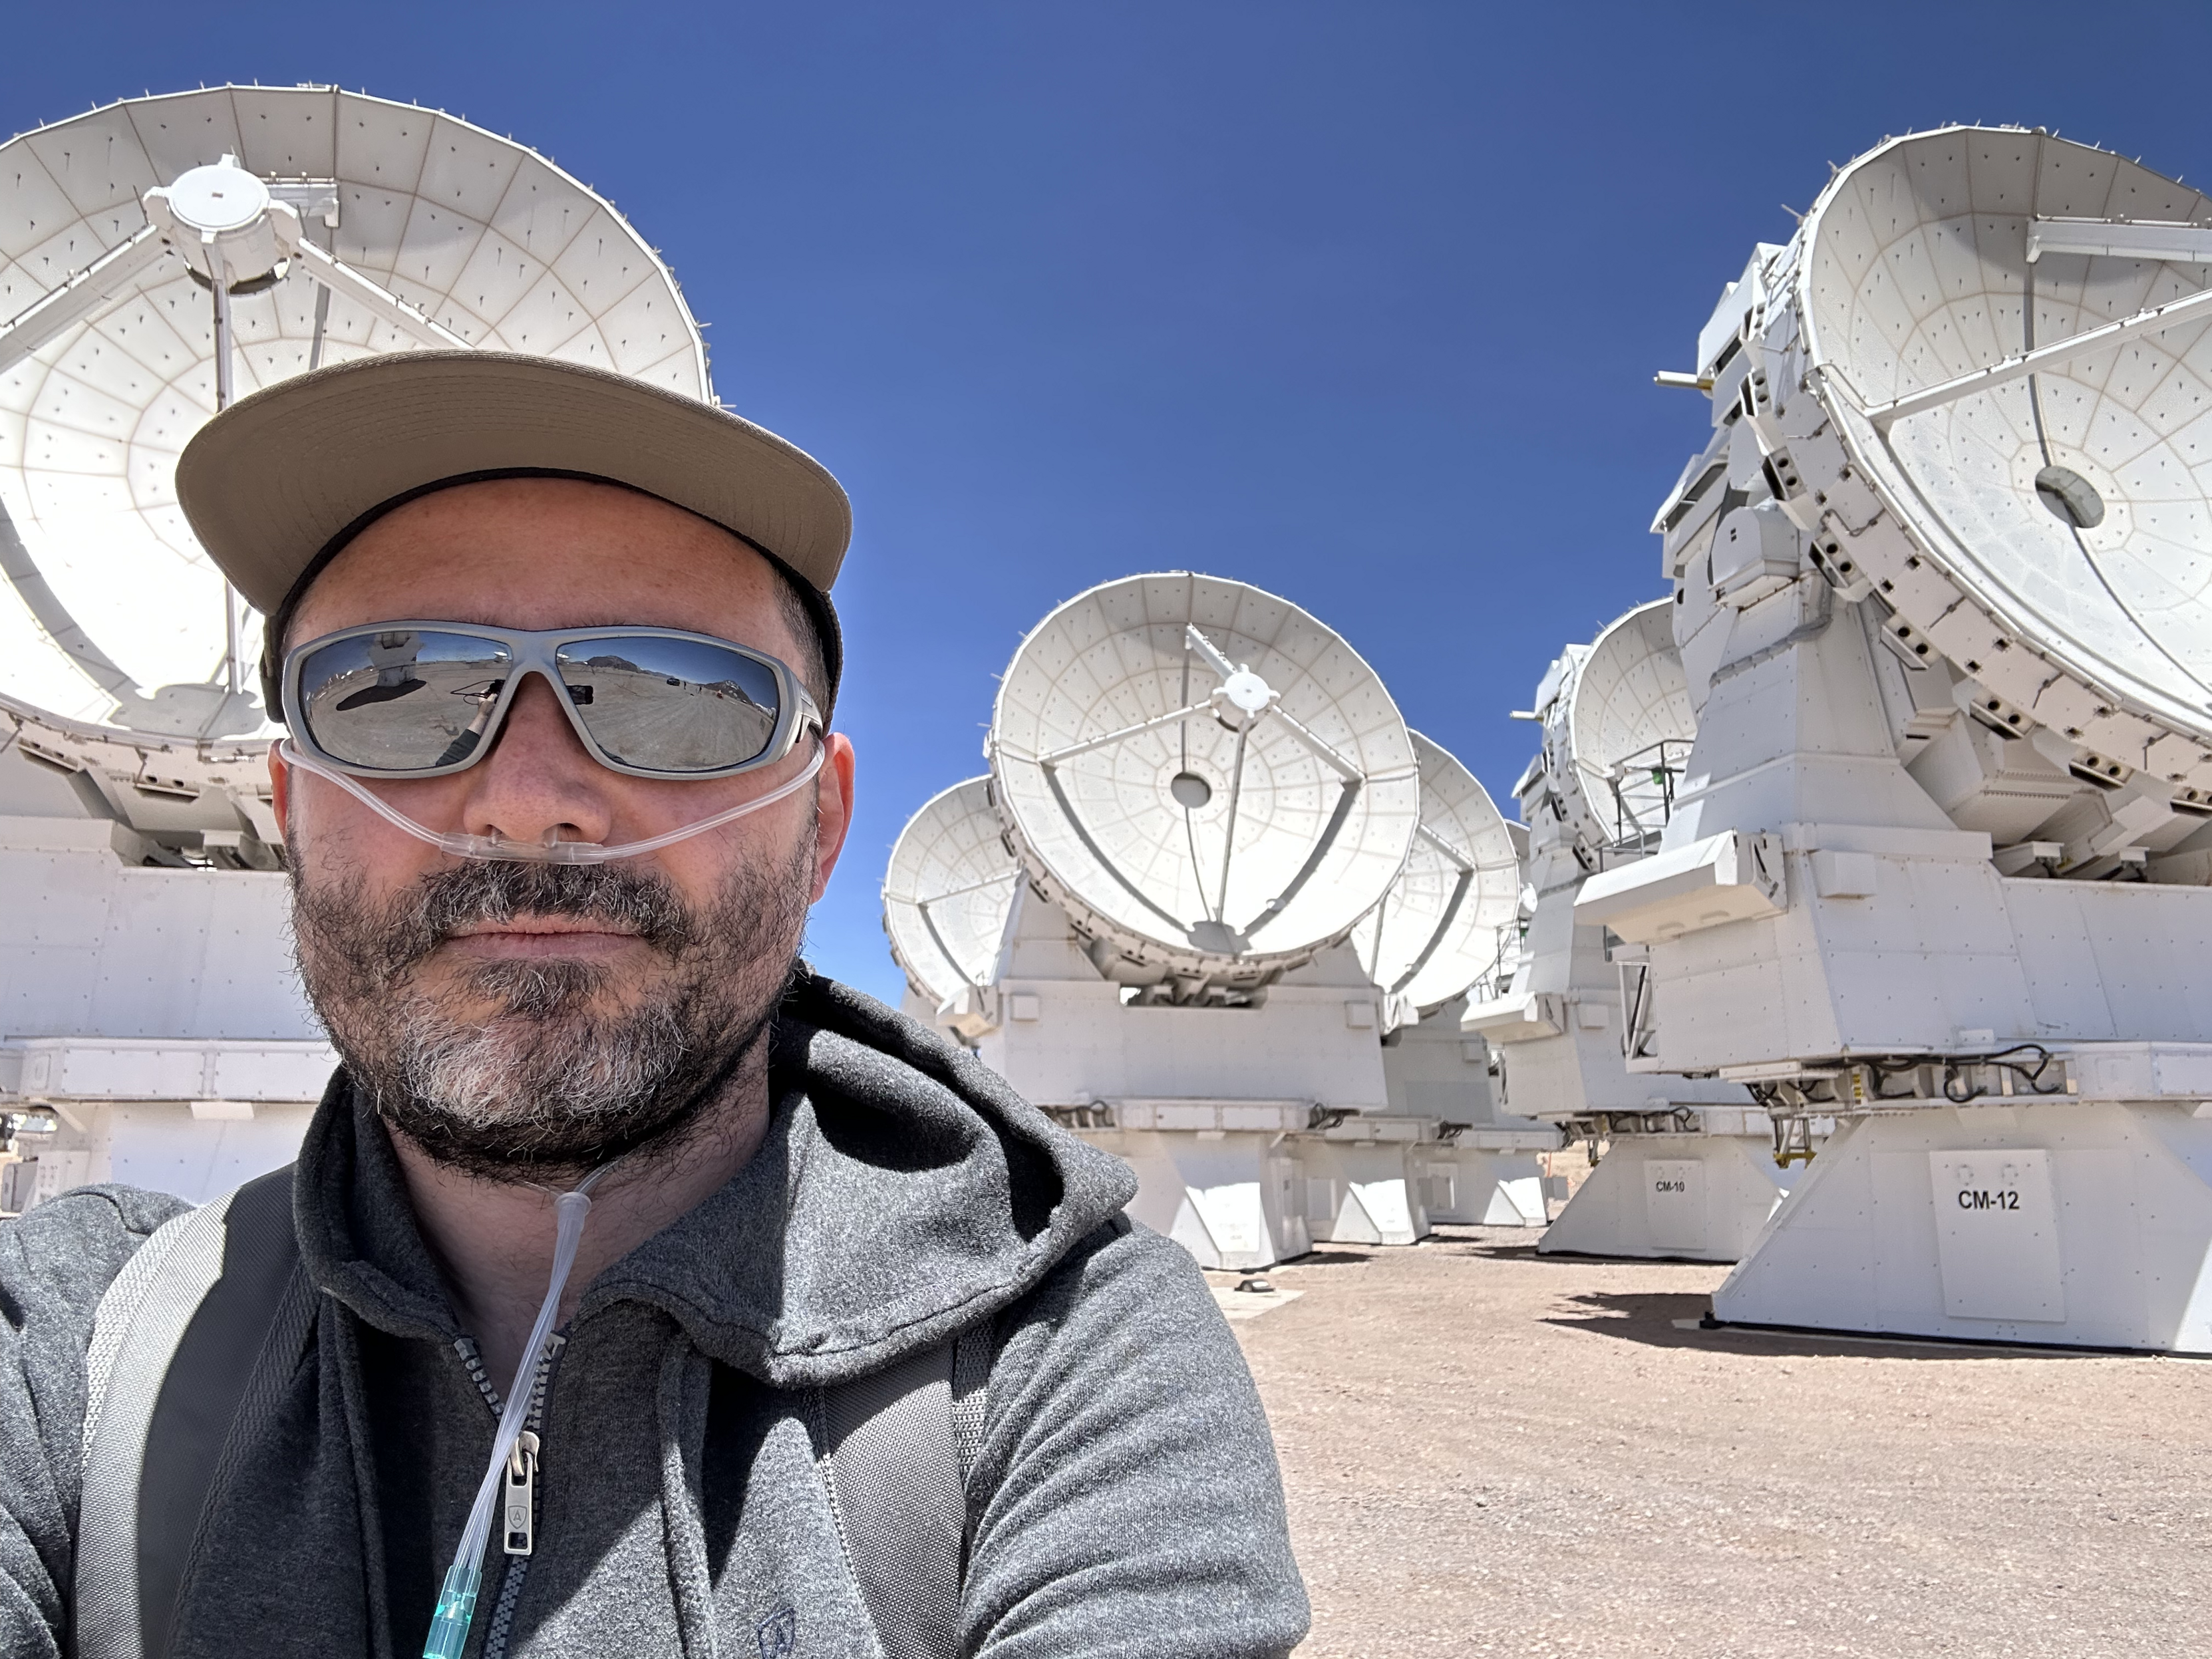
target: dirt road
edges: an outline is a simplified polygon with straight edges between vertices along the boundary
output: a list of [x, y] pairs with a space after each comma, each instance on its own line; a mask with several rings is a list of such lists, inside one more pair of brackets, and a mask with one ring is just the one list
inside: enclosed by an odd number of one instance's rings
[[1525, 1231], [1453, 1229], [1411, 1249], [1334, 1246], [1267, 1276], [1299, 1297], [1235, 1324], [1272, 1415], [1285, 1468], [1297, 1545], [1316, 1611], [1311, 1659], [1455, 1655], [2167, 1655], [2212, 1652], [2212, 1363], [2185, 1360], [2064, 1356], [1687, 1330], [1723, 1273], [1715, 1267], [1542, 1259]]

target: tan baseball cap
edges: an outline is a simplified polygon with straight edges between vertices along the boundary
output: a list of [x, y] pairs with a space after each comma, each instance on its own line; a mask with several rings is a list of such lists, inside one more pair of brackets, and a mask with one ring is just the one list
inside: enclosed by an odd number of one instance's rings
[[336, 538], [382, 507], [437, 484], [481, 474], [541, 471], [605, 478], [658, 496], [732, 531], [771, 555], [823, 596], [836, 580], [851, 535], [850, 502], [833, 475], [799, 447], [723, 409], [602, 369], [502, 351], [420, 350], [368, 356], [287, 380], [242, 399], [204, 425], [185, 447], [175, 470], [179, 505], [203, 548], [254, 608], [273, 616], [301, 577]]

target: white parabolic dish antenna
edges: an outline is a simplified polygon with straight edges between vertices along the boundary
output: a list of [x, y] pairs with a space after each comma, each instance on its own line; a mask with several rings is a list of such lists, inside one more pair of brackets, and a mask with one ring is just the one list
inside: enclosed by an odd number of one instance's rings
[[1519, 858], [1503, 818], [1482, 786], [1453, 755], [1419, 732], [1412, 733], [1420, 781], [1420, 824], [1403, 871], [1378, 906], [1356, 926], [1351, 941], [1376, 986], [1425, 1013], [1464, 992], [1497, 959], [1500, 929], [1517, 920], [1521, 880]]
[[1545, 763], [1556, 797], [1577, 840], [1594, 848], [1642, 841], [1662, 830], [1672, 805], [1672, 776], [1678, 773], [1696, 732], [1695, 713], [1672, 629], [1672, 601], [1660, 599], [1632, 610], [1609, 625], [1587, 651], [1568, 653], [1566, 676], [1545, 708]]
[[204, 741], [267, 734], [253, 688], [258, 630], [195, 543], [175, 502], [174, 461], [188, 439], [228, 399], [325, 363], [434, 345], [510, 349], [601, 366], [702, 399], [711, 397], [702, 339], [665, 266], [609, 204], [528, 149], [441, 113], [330, 88], [231, 88], [125, 101], [17, 137], [0, 148], [0, 710], [48, 717], [26, 746], [78, 768], [160, 774], [174, 796], [238, 769], [242, 746]]
[[[1788, 282], [1810, 384], [1873, 499], [1844, 488], [1826, 496], [1829, 518], [1917, 650], [1928, 641], [1996, 695], [1987, 708], [2008, 726], [2045, 725], [2094, 750], [2174, 782], [2212, 788], [2212, 200], [2117, 155], [2031, 131], [1954, 128], [1891, 141], [1834, 177], [1806, 220], [1800, 266]], [[1832, 476], [1814, 436], [1802, 438], [1808, 480]], [[1812, 432], [1784, 407], [1774, 439]]]
[[1340, 636], [1291, 603], [1235, 580], [1174, 572], [1122, 579], [1075, 597], [1048, 616], [1020, 646], [1001, 684], [988, 742], [999, 808], [1033, 878], [1086, 938], [1102, 973], [1127, 985], [1182, 981], [1186, 988], [1255, 986], [1345, 937], [1401, 872], [1419, 818], [1419, 786], [1410, 734], [1378, 676]]
[[1021, 875], [1020, 866], [1006, 847], [1003, 828], [990, 802], [988, 777], [977, 777], [956, 785], [926, 802], [904, 828], [893, 848], [883, 890], [885, 928], [894, 956], [915, 988], [940, 1008], [992, 983]]

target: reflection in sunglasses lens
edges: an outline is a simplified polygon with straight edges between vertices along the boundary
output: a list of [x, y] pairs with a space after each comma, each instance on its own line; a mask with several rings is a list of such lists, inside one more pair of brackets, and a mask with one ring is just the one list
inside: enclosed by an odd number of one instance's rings
[[556, 653], [562, 678], [593, 740], [619, 763], [675, 773], [713, 771], [751, 762], [766, 750], [776, 728], [781, 701], [775, 677], [767, 665], [709, 641], [640, 635], [577, 641]]
[[425, 769], [454, 763], [473, 753], [489, 726], [512, 659], [497, 642], [469, 635], [427, 630], [391, 630], [341, 639], [307, 653], [300, 665], [299, 702], [309, 737], [326, 753], [345, 763], [391, 770]]

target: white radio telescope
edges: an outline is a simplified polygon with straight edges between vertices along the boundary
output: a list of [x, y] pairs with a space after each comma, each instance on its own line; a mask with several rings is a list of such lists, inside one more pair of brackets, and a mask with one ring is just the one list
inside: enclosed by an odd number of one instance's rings
[[1133, 1214], [1213, 1267], [1255, 1267], [1307, 1250], [1316, 1238], [1411, 1243], [1437, 1218], [1517, 1224], [1542, 1214], [1532, 1152], [1557, 1141], [1542, 1126], [1500, 1121], [1488, 1085], [1488, 1049], [1428, 1012], [1449, 1006], [1492, 961], [1518, 903], [1516, 846], [1480, 785], [1443, 750], [1409, 732], [1373, 672], [1338, 635], [1288, 602], [1233, 580], [1175, 572], [1109, 582], [1059, 606], [1024, 640], [1003, 678], [988, 747], [993, 774], [947, 789], [918, 811], [894, 848], [884, 888], [885, 929], [924, 1022], [951, 1030], [1026, 1098], [1138, 1171]]
[[1480, 784], [1454, 756], [1418, 732], [1412, 733], [1420, 780], [1421, 820], [1404, 870], [1378, 905], [1355, 927], [1351, 941], [1376, 987], [1418, 1017], [1461, 995], [1498, 958], [1500, 931], [1516, 922], [1521, 884], [1519, 858], [1505, 823]]
[[86, 725], [138, 733], [122, 747], [159, 757], [145, 769], [184, 787], [236, 769], [235, 756], [198, 752], [198, 740], [264, 736], [270, 730], [254, 696], [257, 629], [192, 538], [175, 501], [174, 460], [198, 428], [233, 398], [313, 368], [380, 352], [463, 345], [520, 351], [605, 367], [694, 397], [710, 397], [702, 342], [665, 265], [608, 204], [525, 147], [438, 112], [330, 88], [225, 88], [125, 101], [18, 137], [0, 149], [0, 693], [13, 716], [52, 715], [46, 743], [67, 763], [113, 768], [124, 761]]
[[1021, 645], [1001, 684], [988, 743], [999, 810], [1037, 885], [1064, 908], [1105, 976], [1174, 999], [1244, 994], [1345, 938], [1402, 870], [1420, 818], [1419, 781], [1410, 734], [1378, 676], [1340, 637], [1294, 605], [1242, 583], [1182, 572], [1124, 578], [1077, 596], [1050, 614]]
[[1542, 723], [1543, 749], [1516, 788], [1528, 837], [1525, 877], [1533, 902], [1519, 951], [1500, 957], [1502, 984], [1468, 1009], [1462, 1026], [1498, 1045], [1508, 1109], [1555, 1122], [1571, 1137], [1611, 1146], [1538, 1246], [1547, 1252], [1734, 1260], [1772, 1212], [1778, 1180], [1764, 1146], [1770, 1124], [1737, 1084], [1662, 1073], [1629, 1047], [1638, 1010], [1624, 1005], [1619, 956], [1601, 928], [1577, 925], [1576, 898], [1592, 872], [1635, 866], [1650, 855], [1672, 818], [1698, 721], [1672, 625], [1674, 605], [1663, 599], [1626, 611], [1587, 645], [1570, 645], [1546, 672], [1532, 713]]
[[1677, 779], [1696, 732], [1696, 717], [1672, 630], [1671, 602], [1659, 599], [1631, 611], [1606, 629], [1590, 647], [1574, 648], [1560, 659], [1560, 676], [1539, 691], [1553, 811], [1562, 815], [1575, 843], [1588, 852], [1655, 840], [1668, 819]]
[[991, 804], [989, 778], [977, 776], [941, 792], [916, 811], [895, 843], [883, 888], [884, 926], [895, 958], [915, 990], [942, 1013], [956, 1017], [994, 983], [1021, 876], [1020, 866], [1006, 845], [1004, 830]]
[[1695, 370], [1660, 379], [1710, 392], [1710, 436], [1656, 518], [1699, 729], [1686, 799], [1650, 858], [1590, 876], [1577, 901], [1577, 926], [1609, 931], [1630, 1007], [1632, 1063], [1739, 1079], [1757, 1095], [1784, 1145], [1811, 1152], [1820, 1122], [1836, 1130], [1714, 1301], [1723, 1320], [2081, 1346], [2212, 1352], [2203, 1242], [2212, 1231], [2212, 1120], [2201, 1116], [2212, 1025], [2200, 988], [2212, 977], [2212, 198], [2118, 156], [2029, 129], [1951, 128], [1889, 140], [1834, 173], [1787, 246], [1760, 245], [1699, 332]]
[[[1918, 643], [1942, 652], [1996, 696], [2004, 725], [2039, 724], [2130, 768], [2148, 767], [2190, 800], [2212, 796], [2212, 495], [2204, 470], [2212, 447], [2212, 199], [2122, 157], [2035, 131], [1959, 129], [1893, 142], [1853, 164], [1848, 185], [1826, 191], [1807, 222], [1795, 301], [1807, 375], [1834, 390], [1808, 403], [1797, 425], [1824, 407], [1852, 468], [1901, 510], [1855, 561]], [[1796, 494], [1825, 479], [1825, 456], [1807, 456]], [[1843, 529], [1858, 532], [1869, 514], [1851, 497]], [[1784, 386], [1761, 387], [1770, 410]]]

